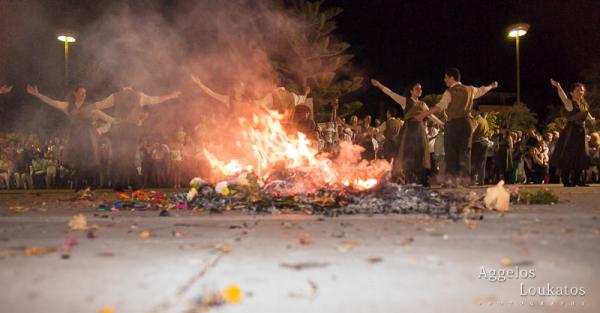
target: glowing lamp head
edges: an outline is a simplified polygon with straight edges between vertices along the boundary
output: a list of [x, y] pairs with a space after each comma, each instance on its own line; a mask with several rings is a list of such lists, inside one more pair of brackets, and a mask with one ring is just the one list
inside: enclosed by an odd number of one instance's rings
[[73, 36], [64, 34], [63, 35], [59, 35], [57, 38], [59, 41], [64, 42], [72, 43], [76, 41], [76, 40]]
[[511, 37], [515, 38], [516, 37], [520, 37], [525, 35], [529, 29], [530, 25], [525, 23], [518, 23], [520, 24], [515, 24], [508, 27], [508, 36]]

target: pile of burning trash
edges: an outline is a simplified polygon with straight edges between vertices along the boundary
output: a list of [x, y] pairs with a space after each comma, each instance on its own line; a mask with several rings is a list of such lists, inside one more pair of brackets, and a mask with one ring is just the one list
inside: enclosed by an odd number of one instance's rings
[[195, 178], [190, 182], [190, 191], [173, 194], [171, 201], [186, 204], [188, 208], [201, 208], [210, 212], [220, 212], [232, 210], [241, 210], [246, 212], [275, 214], [282, 213], [297, 213], [314, 214], [326, 216], [335, 216], [349, 214], [426, 214], [431, 216], [454, 219], [465, 218], [481, 218], [484, 207], [480, 197], [473, 194], [463, 194], [455, 192], [443, 193], [417, 185], [399, 185], [384, 179], [377, 185], [369, 189], [359, 190], [349, 187], [342, 189], [320, 189], [312, 193], [297, 193], [297, 182], [289, 180], [275, 180], [265, 183], [255, 175], [248, 173], [244, 173], [234, 178], [217, 183], [216, 185], [210, 184], [199, 178]]
[[397, 185], [390, 181], [391, 164], [384, 160], [363, 160], [360, 153], [365, 149], [349, 142], [340, 142], [340, 152], [333, 156], [319, 153], [307, 136], [299, 132], [289, 132], [281, 123], [283, 116], [273, 111], [253, 114], [252, 118], [239, 118], [239, 129], [230, 131], [240, 140], [221, 140], [216, 143], [207, 143], [203, 153], [212, 170], [210, 182], [196, 177], [191, 182], [190, 191], [174, 194], [171, 201], [190, 208], [199, 208], [212, 212], [219, 212], [237, 209], [251, 212], [275, 214], [289, 212], [300, 212], [330, 216], [345, 214], [362, 214], [421, 213], [440, 217], [459, 218], [483, 208], [482, 199], [472, 194], [462, 195], [456, 192], [445, 194], [415, 185]]

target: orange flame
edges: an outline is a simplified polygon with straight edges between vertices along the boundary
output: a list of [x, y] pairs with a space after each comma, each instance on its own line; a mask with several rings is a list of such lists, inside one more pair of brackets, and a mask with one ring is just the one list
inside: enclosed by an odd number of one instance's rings
[[219, 179], [235, 176], [243, 172], [254, 172], [261, 178], [265, 180], [283, 169], [291, 170], [303, 179], [293, 188], [295, 192], [310, 192], [322, 187], [335, 188], [351, 187], [357, 190], [364, 190], [372, 188], [390, 167], [389, 163], [383, 160], [368, 162], [359, 158], [362, 148], [345, 142], [341, 142], [341, 151], [335, 161], [318, 154], [317, 149], [312, 146], [310, 141], [305, 134], [298, 132], [295, 137], [288, 136], [281, 125], [282, 115], [274, 111], [268, 111], [264, 113], [254, 113], [251, 119], [242, 118], [238, 119], [242, 130], [241, 135], [242, 140], [237, 142], [234, 149], [244, 157], [224, 162], [216, 157], [205, 148], [203, 153]]

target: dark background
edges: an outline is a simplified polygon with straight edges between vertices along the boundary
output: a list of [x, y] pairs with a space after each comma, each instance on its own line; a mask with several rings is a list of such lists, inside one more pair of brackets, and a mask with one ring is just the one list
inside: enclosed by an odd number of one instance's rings
[[[525, 22], [531, 25], [529, 33], [521, 39], [521, 69], [522, 101], [539, 114], [542, 121], [547, 117], [548, 107], [560, 103], [548, 80], [553, 77], [565, 85], [578, 80], [581, 71], [600, 61], [600, 1], [587, 0], [569, 1], [552, 0], [536, 1], [431, 1], [340, 0], [325, 2], [324, 6], [338, 6], [345, 10], [337, 19], [338, 28], [335, 34], [352, 45], [350, 52], [354, 54], [354, 66], [367, 78], [375, 77], [399, 93], [413, 80], [423, 84], [425, 94], [443, 92], [443, 70], [449, 66], [458, 67], [462, 73], [464, 83], [479, 86], [497, 79], [500, 83], [499, 91], [515, 92], [515, 39], [507, 37], [506, 28], [512, 23]], [[0, 0], [0, 82], [14, 85], [14, 93], [0, 97], [0, 129], [11, 129], [27, 126], [27, 121], [38, 121], [36, 114], [49, 121], [61, 119], [60, 115], [34, 102], [24, 91], [26, 82], [36, 82], [59, 95], [63, 72], [63, 46], [54, 37], [60, 28], [76, 29], [85, 27], [104, 14], [106, 9], [116, 2], [103, 0], [94, 1], [56, 0], [51, 1], [13, 0]], [[139, 0], [129, 2], [133, 12], [151, 10], [164, 13], [167, 21], [177, 19], [177, 13], [189, 1]], [[365, 81], [365, 87], [342, 100], [348, 101], [358, 99], [367, 104], [361, 114], [379, 113], [380, 102], [392, 105], [390, 100]], [[71, 50], [71, 65], [73, 70], [86, 65], [78, 63], [78, 45], [86, 45], [85, 40], [80, 40]], [[91, 99], [101, 97], [94, 92], [107, 86], [88, 86]], [[25, 110], [37, 105], [38, 110]]]

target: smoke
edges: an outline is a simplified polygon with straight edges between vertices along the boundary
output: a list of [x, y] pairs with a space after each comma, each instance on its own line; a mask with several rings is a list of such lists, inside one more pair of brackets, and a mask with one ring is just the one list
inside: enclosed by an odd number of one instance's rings
[[[314, 47], [310, 41], [307, 22], [275, 1], [215, 1], [205, 0], [172, 2], [127, 1], [122, 3], [102, 2], [88, 21], [79, 11], [79, 26], [74, 29], [78, 41], [71, 47], [71, 81], [87, 89], [89, 102], [101, 100], [124, 86], [132, 86], [137, 90], [156, 97], [178, 90], [182, 93], [180, 98], [149, 108], [150, 116], [143, 127], [145, 135], [152, 141], [173, 142], [177, 140], [177, 130], [182, 127], [196, 144], [217, 153], [217, 157], [231, 158], [240, 156], [239, 142], [244, 131], [240, 118], [248, 119], [262, 109], [253, 102], [270, 94], [276, 88], [283, 85], [300, 95], [308, 83], [290, 73], [285, 81], [274, 68], [275, 63], [285, 63], [292, 70], [302, 74], [327, 71], [332, 64], [306, 58]], [[191, 74], [196, 76], [215, 93], [231, 97], [235, 86], [244, 85], [243, 95], [235, 106], [218, 101], [202, 90], [192, 81]], [[68, 91], [58, 92], [42, 86], [41, 91], [62, 100]], [[44, 114], [26, 114], [37, 119], [44, 119]], [[114, 114], [109, 108], [107, 114]]]

